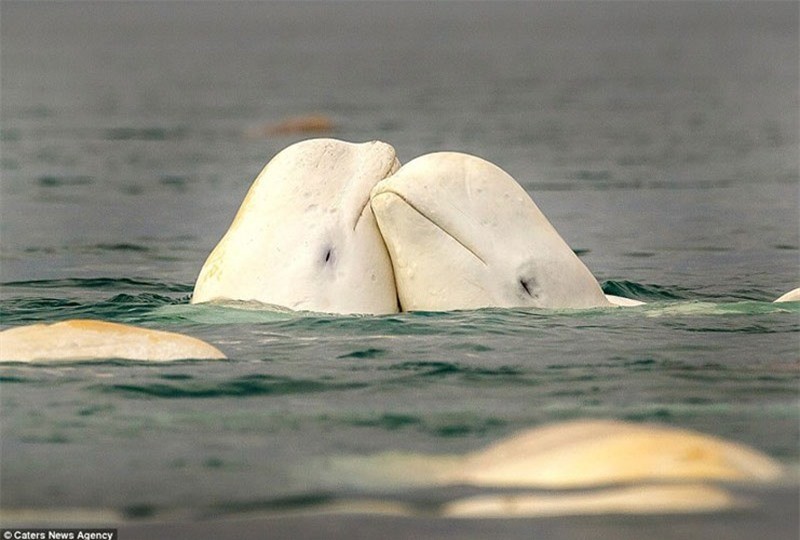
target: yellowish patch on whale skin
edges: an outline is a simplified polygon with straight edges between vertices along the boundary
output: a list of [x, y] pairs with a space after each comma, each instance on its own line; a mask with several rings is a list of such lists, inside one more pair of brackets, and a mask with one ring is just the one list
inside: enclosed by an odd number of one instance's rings
[[505, 486], [534, 486], [550, 488], [588, 487], [614, 483], [699, 480], [768, 482], [780, 479], [783, 471], [779, 464], [764, 454], [745, 446], [700, 433], [673, 427], [631, 423], [608, 420], [583, 420], [552, 425], [521, 432], [483, 450], [467, 456], [461, 469], [451, 481], [480, 485]]
[[199, 339], [177, 333], [153, 330], [123, 324], [94, 320], [75, 319], [51, 324], [36, 324], [13, 328], [0, 332], [0, 362], [14, 361], [29, 362], [70, 361], [105, 359], [122, 359], [152, 361], [166, 361], [184, 359], [226, 359], [225, 355], [215, 347]]

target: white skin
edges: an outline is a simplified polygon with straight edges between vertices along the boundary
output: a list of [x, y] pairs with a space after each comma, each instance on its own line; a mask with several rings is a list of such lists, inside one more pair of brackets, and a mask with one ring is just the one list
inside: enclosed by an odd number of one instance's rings
[[292, 145], [273, 158], [255, 180], [230, 228], [209, 256], [198, 277], [192, 299], [193, 303], [220, 300], [256, 301], [299, 310], [335, 313], [393, 313], [398, 311], [393, 275], [389, 257], [369, 206], [369, 193], [376, 183], [400, 168], [393, 147], [377, 141], [356, 144], [330, 139], [313, 139]]
[[214, 347], [198, 339], [177, 333], [152, 330], [129, 325], [92, 320], [69, 320], [51, 324], [38, 324], [16, 327], [0, 332], [0, 361], [37, 362], [118, 359], [161, 361], [185, 359], [224, 359], [225, 355]]
[[389, 178], [378, 184], [372, 192], [371, 205], [392, 260], [400, 305], [404, 311], [426, 310], [437, 311], [491, 307], [587, 308], [612, 305], [606, 298], [594, 277], [559, 235], [521, 186], [500, 168], [482, 159], [461, 153], [442, 152], [427, 155], [414, 159]]

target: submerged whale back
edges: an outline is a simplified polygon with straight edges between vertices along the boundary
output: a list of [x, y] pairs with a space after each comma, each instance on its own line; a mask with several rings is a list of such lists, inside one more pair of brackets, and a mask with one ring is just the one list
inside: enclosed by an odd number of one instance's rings
[[186, 359], [224, 359], [225, 355], [215, 347], [196, 338], [173, 332], [159, 331], [123, 324], [92, 320], [73, 319], [51, 324], [36, 324], [11, 328], [0, 332], [0, 362], [43, 362], [122, 359], [146, 361], [166, 361]]

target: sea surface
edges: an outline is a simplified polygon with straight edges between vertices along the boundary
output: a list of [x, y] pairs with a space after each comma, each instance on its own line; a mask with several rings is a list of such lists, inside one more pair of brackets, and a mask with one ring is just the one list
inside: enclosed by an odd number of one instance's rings
[[[58, 365], [6, 365], [0, 368], [0, 506], [8, 515], [71, 516], [114, 515], [134, 524], [125, 538], [158, 537], [145, 523], [184, 523], [169, 533], [176, 539], [196, 520], [211, 520], [189, 532], [219, 538], [272, 531], [272, 537], [520, 537], [537, 537], [660, 538], [798, 538], [797, 483], [756, 492], [761, 509], [696, 517], [621, 517], [459, 522], [430, 518], [326, 517], [315, 511], [343, 500], [401, 499], [424, 512], [460, 493], [460, 488], [419, 489], [369, 485], [319, 466], [326, 458], [399, 452], [439, 455], [471, 452], [519, 430], [580, 417], [665, 423], [739, 441], [765, 452], [796, 472], [800, 458], [800, 304], [771, 304], [772, 299], [800, 285], [798, 13], [797, 2], [73, 2], [2, 1], [0, 9], [0, 328], [72, 318], [95, 318], [181, 332], [215, 343], [231, 360], [158, 364], [112, 361]], [[310, 135], [252, 136], [283, 119], [313, 113], [328, 115], [336, 126], [328, 135], [350, 141], [385, 140], [404, 162], [433, 150], [455, 150], [476, 154], [501, 166], [520, 182], [609, 293], [644, 300], [645, 307], [564, 312], [512, 309], [346, 317], [189, 304], [193, 283], [207, 255], [226, 230], [254, 176], [277, 151]], [[266, 519], [224, 529], [219, 520]]]

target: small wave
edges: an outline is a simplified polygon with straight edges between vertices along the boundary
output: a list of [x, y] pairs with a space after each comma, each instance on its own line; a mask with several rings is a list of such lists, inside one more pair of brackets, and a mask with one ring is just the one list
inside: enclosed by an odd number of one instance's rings
[[377, 428], [392, 431], [411, 428], [438, 437], [447, 438], [471, 436], [475, 435], [482, 436], [489, 432], [505, 427], [507, 422], [495, 417], [486, 417], [482, 415], [467, 414], [422, 416], [410, 414], [392, 413], [386, 413], [378, 415], [358, 417], [343, 419], [342, 423], [357, 427], [364, 427]]
[[187, 131], [182, 128], [168, 128], [157, 126], [151, 126], [149, 127], [119, 127], [107, 129], [104, 133], [104, 138], [117, 141], [139, 140], [154, 141], [176, 140], [184, 137]]
[[477, 435], [482, 436], [494, 430], [505, 426], [505, 422], [498, 419], [490, 418], [488, 419], [480, 419], [476, 421], [452, 421], [430, 427], [430, 431], [435, 435], [442, 438], [465, 437]]
[[337, 358], [342, 359], [350, 358], [365, 359], [369, 359], [379, 357], [384, 355], [388, 353], [387, 349], [371, 348], [362, 349], [338, 356]]
[[[498, 378], [506, 382], [513, 380], [520, 382], [528, 383], [527, 379], [523, 379], [525, 372], [515, 367], [505, 365], [494, 368], [467, 366], [452, 362], [434, 361], [411, 361], [393, 365], [383, 369], [391, 371], [397, 371], [406, 373], [411, 372], [414, 379], [445, 378], [453, 376], [460, 377], [466, 380], [482, 380]], [[408, 382], [408, 377], [403, 377], [404, 382]]]
[[145, 246], [129, 243], [119, 243], [107, 244], [102, 243], [89, 246], [90, 249], [102, 251], [121, 251], [144, 252], [148, 252], [152, 249]]
[[118, 318], [124, 317], [128, 318], [145, 316], [160, 306], [174, 304], [177, 302], [184, 302], [183, 298], [177, 299], [153, 293], [143, 293], [134, 295], [122, 293], [114, 296], [107, 300], [93, 304], [90, 308], [88, 314], [92, 315], [97, 314]]
[[280, 514], [289, 511], [297, 511], [319, 509], [323, 509], [328, 505], [332, 506], [338, 499], [333, 492], [311, 492], [301, 494], [262, 500], [254, 500], [232, 501], [217, 504], [206, 510], [207, 514], [212, 516], [246, 514], [269, 515], [273, 513]]
[[45, 321], [50, 322], [74, 318], [82, 318], [114, 320], [121, 322], [138, 322], [159, 307], [185, 301], [181, 298], [177, 299], [153, 293], [129, 294], [122, 293], [94, 302], [55, 298], [8, 298], [0, 301], [0, 318], [4, 325], [26, 324]]
[[376, 417], [362, 418], [351, 419], [349, 423], [354, 426], [361, 427], [376, 427], [387, 430], [392, 431], [412, 426], [417, 426], [422, 424], [422, 418], [414, 415], [394, 413], [386, 413]]
[[45, 175], [38, 178], [38, 182], [40, 186], [49, 188], [52, 187], [73, 186], [84, 185], [90, 185], [95, 183], [95, 179], [90, 176], [83, 176], [79, 175], [75, 176], [67, 176]]
[[193, 289], [193, 285], [134, 278], [119, 278], [99, 277], [97, 278], [70, 278], [45, 280], [13, 281], [0, 283], [0, 287], [20, 287], [40, 289], [72, 288], [79, 289], [111, 289], [115, 290], [123, 287], [158, 291], [190, 293]]
[[609, 280], [602, 283], [602, 291], [607, 294], [645, 301], [680, 300], [689, 299], [684, 291], [675, 287], [668, 288], [659, 285], [649, 284], [645, 284], [624, 280]]
[[31, 381], [25, 378], [11, 375], [9, 376], [0, 376], [0, 383], [26, 383]]
[[226, 381], [214, 382], [193, 380], [175, 381], [170, 384], [159, 382], [140, 384], [121, 384], [101, 385], [94, 387], [97, 391], [111, 394], [134, 395], [171, 399], [178, 398], [199, 398], [244, 397], [314, 393], [355, 389], [367, 386], [362, 383], [335, 383], [304, 379], [296, 379], [257, 374]]

